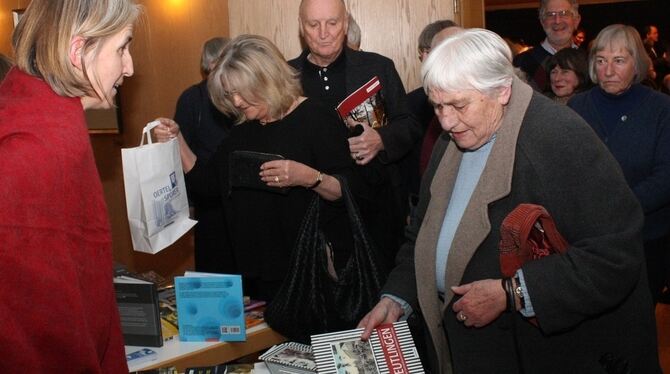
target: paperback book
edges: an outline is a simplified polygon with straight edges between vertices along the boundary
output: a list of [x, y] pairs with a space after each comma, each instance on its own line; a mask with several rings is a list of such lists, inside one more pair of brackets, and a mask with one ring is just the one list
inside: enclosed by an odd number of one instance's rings
[[164, 341], [170, 340], [177, 336], [178, 336], [178, 322], [176, 300], [174, 285], [166, 286], [158, 291], [159, 306], [163, 338]]
[[366, 124], [375, 129], [387, 125], [387, 120], [381, 95], [381, 83], [376, 75], [371, 80], [366, 83], [348, 96], [338, 105], [336, 109], [339, 115], [346, 125], [351, 129], [360, 124]]
[[137, 365], [156, 360], [158, 356], [156, 352], [148, 348], [143, 348], [136, 351], [126, 354], [126, 360], [129, 365]]
[[239, 374], [254, 373], [254, 364], [221, 364], [219, 365], [187, 368], [183, 374]]
[[175, 287], [179, 336], [181, 341], [246, 341], [246, 334], [241, 275], [188, 272], [183, 276], [175, 278]]
[[305, 374], [316, 373], [317, 366], [310, 346], [304, 344], [293, 342], [287, 342], [275, 346], [271, 348], [258, 358], [265, 362], [269, 370], [273, 374]]
[[158, 299], [156, 287], [154, 283], [128, 276], [118, 276], [113, 279], [124, 340], [125, 345], [153, 347], [161, 347], [163, 343]]
[[334, 374], [355, 372], [360, 374], [403, 373], [425, 373], [406, 321], [402, 321], [378, 326], [367, 341], [360, 340], [363, 328], [323, 334], [311, 335], [312, 348], [318, 369], [319, 374]]

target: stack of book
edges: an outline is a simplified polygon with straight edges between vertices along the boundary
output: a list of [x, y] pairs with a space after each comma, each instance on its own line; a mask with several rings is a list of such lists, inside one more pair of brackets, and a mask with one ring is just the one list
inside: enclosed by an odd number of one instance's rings
[[269, 370], [273, 374], [308, 374], [317, 372], [317, 367], [311, 347], [308, 345], [292, 342], [288, 342], [272, 347], [258, 358], [265, 362]]

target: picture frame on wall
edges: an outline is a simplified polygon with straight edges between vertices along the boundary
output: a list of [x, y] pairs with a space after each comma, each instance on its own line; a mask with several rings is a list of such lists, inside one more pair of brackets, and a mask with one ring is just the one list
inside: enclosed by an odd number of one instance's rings
[[120, 134], [122, 129], [121, 122], [120, 93], [114, 98], [116, 108], [104, 109], [90, 109], [85, 111], [85, 116], [88, 128], [90, 134]]
[[13, 20], [13, 24], [15, 28], [18, 24], [25, 10], [26, 9], [15, 9], [13, 11], [12, 9]]

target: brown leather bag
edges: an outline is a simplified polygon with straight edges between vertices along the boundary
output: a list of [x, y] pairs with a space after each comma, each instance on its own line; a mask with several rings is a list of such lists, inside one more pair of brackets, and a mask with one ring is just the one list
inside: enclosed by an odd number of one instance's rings
[[501, 271], [504, 277], [512, 277], [515, 273], [525, 262], [547, 256], [556, 253], [561, 254], [566, 252], [569, 245], [556, 228], [555, 222], [543, 206], [533, 204], [520, 204], [506, 216], [501, 225], [500, 233], [501, 237], [499, 245]]

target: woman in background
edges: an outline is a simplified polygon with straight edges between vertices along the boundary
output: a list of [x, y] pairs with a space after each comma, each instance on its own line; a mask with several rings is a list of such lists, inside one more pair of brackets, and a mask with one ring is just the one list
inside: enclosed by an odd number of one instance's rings
[[549, 90], [546, 95], [563, 104], [567, 104], [568, 100], [577, 93], [588, 89], [591, 85], [590, 79], [588, 75], [588, 66], [586, 53], [582, 50], [570, 48], [564, 48], [549, 58], [547, 62], [548, 81], [550, 82]]
[[118, 88], [133, 72], [133, 62], [128, 48], [133, 36], [133, 25], [141, 9], [131, 0], [32, 0], [12, 36], [17, 68], [12, 69], [0, 86], [0, 193], [0, 294], [3, 300], [0, 306], [0, 372], [61, 373], [128, 373], [112, 278], [111, 231], [102, 187], [98, 174], [84, 115], [86, 109], [111, 107]]
[[670, 272], [670, 250], [668, 240], [670, 229], [670, 97], [639, 83], [645, 79], [650, 62], [640, 37], [636, 30], [629, 26], [615, 24], [604, 28], [595, 39], [589, 58], [589, 71], [591, 78], [598, 86], [573, 98], [568, 104], [587, 121], [606, 145], [619, 163], [627, 182], [642, 206], [645, 216], [643, 235], [649, 282], [653, 300], [657, 302], [665, 283], [665, 279]]

